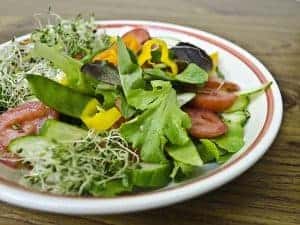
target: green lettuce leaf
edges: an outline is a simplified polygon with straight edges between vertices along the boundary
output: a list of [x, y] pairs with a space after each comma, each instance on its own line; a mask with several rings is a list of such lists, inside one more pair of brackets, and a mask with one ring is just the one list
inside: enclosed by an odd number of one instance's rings
[[209, 162], [216, 160], [217, 160], [221, 157], [220, 156], [222, 153], [216, 145], [215, 143], [208, 139], [201, 139], [201, 143], [198, 143], [197, 148], [202, 160], [206, 163]]
[[208, 76], [207, 72], [195, 64], [192, 63], [187, 66], [185, 70], [175, 76], [158, 68], [148, 69], [144, 69], [144, 75], [152, 77], [156, 79], [160, 79], [170, 81], [175, 81], [184, 83], [195, 84], [202, 84], [206, 82], [208, 78]]
[[134, 148], [138, 148], [141, 149], [141, 158], [146, 162], [158, 163], [165, 162], [166, 158], [164, 154], [164, 148], [167, 141], [176, 145], [183, 145], [190, 140], [185, 129], [191, 126], [191, 121], [187, 114], [182, 111], [181, 110], [178, 104], [175, 91], [169, 82], [159, 81], [152, 82], [154, 91], [161, 91], [159, 98], [154, 101], [149, 107], [144, 107], [143, 102], [147, 97], [148, 94], [152, 95], [152, 93], [147, 91], [142, 91], [140, 95], [136, 95], [140, 98], [135, 100], [136, 104], [141, 103], [146, 110], [143, 113], [132, 120], [126, 123], [121, 126], [121, 133], [126, 139], [128, 141], [132, 143]]
[[213, 142], [219, 147], [229, 152], [233, 153], [239, 151], [244, 145], [244, 129], [240, 123], [236, 123], [224, 122], [226, 123], [228, 127], [228, 132], [223, 135], [217, 138], [213, 139]]

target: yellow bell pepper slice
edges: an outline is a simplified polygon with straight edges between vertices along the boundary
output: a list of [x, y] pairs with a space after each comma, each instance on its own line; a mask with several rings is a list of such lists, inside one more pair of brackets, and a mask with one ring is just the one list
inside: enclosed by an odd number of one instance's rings
[[218, 52], [215, 52], [211, 54], [210, 57], [212, 59], [213, 65], [212, 72], [215, 72], [219, 62], [219, 59]]
[[116, 49], [112, 47], [108, 49], [95, 56], [93, 59], [93, 61], [97, 61], [97, 60], [101, 61], [103, 60], [107, 61], [112, 64], [115, 65], [117, 65], [117, 57], [118, 59], [117, 53], [117, 49]]
[[[96, 55], [93, 59], [93, 61], [97, 61], [97, 60], [101, 61], [104, 60], [109, 62], [116, 66], [118, 62], [117, 61], [118, 57], [117, 50], [117, 46], [115, 42], [110, 48]], [[132, 35], [128, 35], [122, 38], [122, 39], [127, 48], [128, 48], [133, 52], [136, 54], [139, 50], [140, 50], [141, 46], [136, 38]]]
[[178, 68], [176, 63], [169, 58], [169, 53], [167, 45], [165, 41], [158, 39], [154, 39], [156, 38], [146, 41], [142, 48], [142, 51], [138, 58], [138, 64], [141, 66], [148, 61], [151, 61], [152, 57], [151, 53], [153, 46], [157, 46], [160, 48], [161, 52], [161, 62], [170, 67], [172, 74], [174, 74], [174, 75], [178, 73]]
[[81, 115], [81, 119], [85, 124], [88, 128], [93, 129], [98, 132], [102, 132], [110, 128], [121, 118], [121, 114], [117, 108], [113, 107], [106, 111], [105, 110], [101, 110], [101, 106], [97, 99], [92, 99], [94, 100], [89, 101], [82, 113]]

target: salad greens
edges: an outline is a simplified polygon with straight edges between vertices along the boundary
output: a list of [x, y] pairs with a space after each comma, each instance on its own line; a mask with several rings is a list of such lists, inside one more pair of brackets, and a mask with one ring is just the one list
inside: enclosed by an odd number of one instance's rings
[[[179, 42], [169, 47], [163, 39], [151, 37], [148, 31], [142, 28], [136, 28], [122, 36], [113, 37], [106, 34], [98, 35], [93, 18], [84, 19], [80, 16], [70, 20], [61, 19], [58, 15], [49, 12], [48, 16], [55, 20], [54, 24], [43, 26], [33, 32], [29, 40], [23, 43], [13, 41], [0, 50], [0, 113], [0, 127], [0, 150], [7, 151], [15, 156], [14, 160], [26, 166], [27, 171], [22, 180], [24, 185], [43, 191], [57, 194], [72, 195], [112, 196], [119, 194], [167, 186], [171, 182], [178, 182], [197, 175], [197, 170], [207, 163], [224, 163], [245, 145], [244, 137], [245, 129], [250, 113], [247, 109], [253, 98], [269, 88], [271, 83], [246, 91], [239, 91], [239, 85], [226, 81], [215, 60], [202, 49], [190, 43]], [[25, 112], [23, 102], [40, 100], [42, 107], [29, 115]], [[14, 139], [9, 143], [4, 142], [7, 134]], [[224, 110], [219, 110], [219, 105], [230, 105]]]
[[[134, 148], [141, 148], [141, 157], [143, 161], [159, 163], [167, 161], [163, 150], [167, 142], [174, 144], [183, 145], [188, 142], [189, 138], [186, 131], [186, 128], [190, 127], [190, 120], [186, 114], [179, 108], [176, 98], [176, 94], [174, 90], [172, 90], [171, 85], [167, 83], [155, 83], [152, 85], [163, 85], [154, 87], [160, 87], [164, 93], [161, 94], [165, 97], [160, 97], [157, 101], [149, 105], [149, 107], [140, 115], [128, 122], [122, 125], [120, 130], [122, 135], [130, 142], [132, 143]], [[143, 102], [143, 95], [140, 95], [140, 101]]]

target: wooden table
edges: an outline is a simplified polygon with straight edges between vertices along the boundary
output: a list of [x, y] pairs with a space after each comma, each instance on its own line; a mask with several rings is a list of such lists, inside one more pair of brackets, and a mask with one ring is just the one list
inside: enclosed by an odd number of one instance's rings
[[[284, 99], [284, 118], [281, 130], [276, 140], [265, 156], [254, 166], [244, 174], [232, 182], [213, 192], [189, 201], [165, 208], [138, 213], [110, 216], [83, 216], [79, 217], [40, 213], [0, 203], [0, 225], [62, 224], [66, 225], [89, 224], [119, 224], [146, 225], [150, 224], [163, 225], [175, 225], [210, 224], [214, 225], [231, 224], [241, 224], [300, 225], [300, 219], [300, 54], [300, 0], [225, 0], [221, 1], [205, 0], [149, 0], [145, 1], [141, 0], [105, 0], [99, 1], [93, 0], [59, 1], [52, 5], [56, 12], [64, 16], [73, 16], [79, 12], [94, 12], [97, 19], [139, 19], [165, 21], [194, 27], [214, 33], [229, 39], [248, 50], [264, 62], [279, 83]], [[13, 37], [30, 32], [34, 28], [32, 16], [34, 12], [47, 11], [48, 3], [36, 0], [2, 0], [0, 6], [0, 43]]]

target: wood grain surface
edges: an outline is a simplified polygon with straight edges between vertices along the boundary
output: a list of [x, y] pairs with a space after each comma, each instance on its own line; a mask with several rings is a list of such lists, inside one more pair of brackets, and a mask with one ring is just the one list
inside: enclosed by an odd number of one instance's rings
[[278, 82], [284, 98], [284, 117], [282, 127], [276, 140], [263, 158], [244, 174], [232, 182], [213, 192], [186, 202], [164, 208], [137, 213], [109, 216], [69, 216], [50, 214], [32, 211], [5, 204], [0, 202], [0, 225], [45, 225], [49, 224], [74, 225], [146, 225], [150, 224], [163, 225], [191, 225], [200, 224], [221, 225], [238, 224], [300, 225], [300, 219], [300, 53], [300, 2], [296, 0], [185, 0], [123, 0], [72, 0], [66, 1], [0, 0], [0, 42], [7, 41], [13, 37], [30, 32], [34, 27], [32, 14], [38, 12], [45, 12], [50, 4], [55, 11], [63, 16], [73, 16], [80, 12], [94, 12], [97, 19], [139, 19], [154, 20], [174, 23], [190, 26], [211, 32], [229, 39], [248, 50], [260, 59], [270, 70]]

